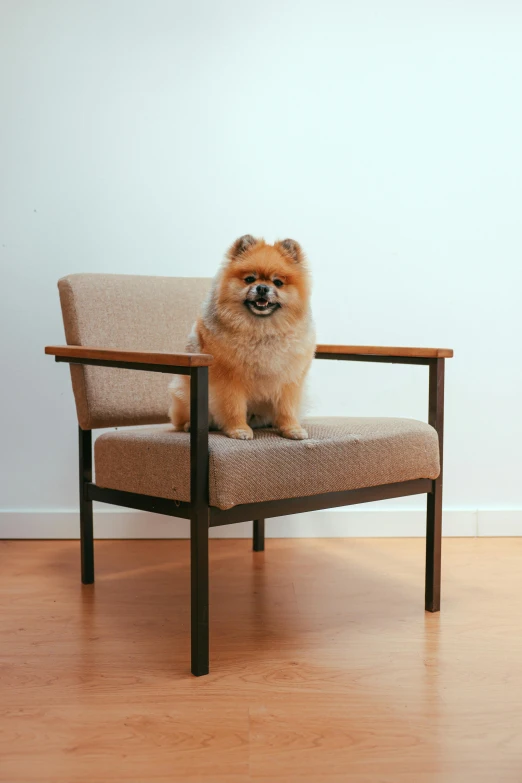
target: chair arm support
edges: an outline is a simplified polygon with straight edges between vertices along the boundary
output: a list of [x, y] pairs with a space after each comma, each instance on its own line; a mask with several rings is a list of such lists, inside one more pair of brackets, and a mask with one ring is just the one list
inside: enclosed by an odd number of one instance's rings
[[453, 349], [361, 346], [340, 346], [319, 344], [316, 348], [315, 358], [343, 360], [385, 362], [424, 365], [429, 365], [429, 385], [428, 422], [437, 431], [439, 442], [439, 450], [441, 471], [439, 478], [434, 481], [442, 489], [443, 439], [444, 417], [444, 399], [445, 359], [453, 357]]
[[315, 358], [351, 361], [361, 361], [415, 364], [430, 364], [433, 360], [453, 357], [453, 350], [442, 348], [423, 348], [401, 347], [329, 345], [319, 344], [316, 348]]
[[44, 351], [48, 355], [54, 355], [57, 362], [61, 362], [111, 367], [177, 374], [190, 374], [191, 368], [211, 366], [214, 357], [207, 354], [134, 351], [119, 349], [78, 346], [70, 346], [47, 346]]
[[55, 360], [63, 362], [176, 374], [190, 375], [190, 458], [191, 480], [191, 508], [197, 511], [208, 506], [208, 464], [209, 460], [208, 439], [209, 421], [208, 398], [208, 367], [213, 363], [213, 357], [207, 354], [146, 352], [78, 346], [46, 346], [45, 354], [55, 356]]

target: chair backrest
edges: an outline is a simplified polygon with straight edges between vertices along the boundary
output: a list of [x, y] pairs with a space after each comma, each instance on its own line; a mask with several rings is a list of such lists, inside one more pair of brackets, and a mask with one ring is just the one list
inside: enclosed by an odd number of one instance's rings
[[[58, 285], [67, 344], [144, 351], [185, 351], [189, 333], [211, 284], [209, 278], [181, 278], [104, 274], [75, 274], [60, 279]], [[167, 388], [172, 376], [159, 373], [89, 366], [71, 365], [71, 375], [79, 424], [82, 429], [160, 423], [168, 421], [169, 402]]]

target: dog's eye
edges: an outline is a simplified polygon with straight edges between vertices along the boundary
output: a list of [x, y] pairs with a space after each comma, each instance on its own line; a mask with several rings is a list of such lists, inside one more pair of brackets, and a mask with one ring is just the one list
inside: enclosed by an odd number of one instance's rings
[[279, 287], [283, 286], [283, 281], [280, 280], [280, 279], [276, 279], [273, 281], [275, 286]]
[[256, 279], [254, 276], [251, 275], [247, 277], [244, 279], [245, 283], [250, 284], [254, 283]]

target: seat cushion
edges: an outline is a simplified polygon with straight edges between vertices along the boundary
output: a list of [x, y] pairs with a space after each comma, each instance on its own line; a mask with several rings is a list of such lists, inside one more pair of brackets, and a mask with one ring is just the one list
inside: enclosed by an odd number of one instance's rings
[[[349, 490], [422, 478], [435, 479], [440, 471], [438, 439], [436, 431], [426, 423], [410, 419], [390, 418], [309, 418], [304, 423], [311, 437], [306, 441], [293, 441], [283, 438], [271, 429], [255, 430], [253, 441], [232, 440], [218, 431], [209, 434], [209, 488], [210, 504], [223, 510], [241, 504], [320, 494], [327, 492]], [[96, 484], [102, 487], [190, 502], [190, 483], [189, 434], [172, 432], [168, 425], [107, 432], [95, 441]]]

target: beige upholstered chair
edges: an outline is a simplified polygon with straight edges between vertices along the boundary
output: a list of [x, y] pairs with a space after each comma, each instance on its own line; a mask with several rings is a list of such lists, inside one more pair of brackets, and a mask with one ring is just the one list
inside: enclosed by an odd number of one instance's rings
[[[414, 494], [428, 493], [425, 604], [430, 612], [440, 608], [440, 560], [441, 548], [443, 396], [445, 358], [453, 356], [450, 350], [340, 346], [318, 346], [316, 358], [418, 364], [429, 366], [429, 424], [409, 419], [381, 418], [314, 418], [307, 421], [310, 440], [289, 442], [270, 430], [257, 430], [253, 441], [231, 440], [219, 432], [208, 432], [208, 373], [212, 371], [212, 356], [185, 353], [185, 341], [211, 280], [95, 274], [75, 274], [58, 281], [67, 345], [45, 348], [58, 362], [69, 362], [79, 424], [81, 565], [83, 584], [94, 582], [92, 504], [93, 500], [190, 519], [191, 555], [191, 606], [192, 672], [199, 676], [209, 671], [208, 538], [209, 527], [254, 519], [254, 550], [264, 550], [264, 518]], [[168, 425], [167, 387], [171, 374], [188, 374], [191, 386], [191, 434], [172, 432]], [[97, 438], [94, 451], [95, 484], [92, 480], [92, 429], [117, 427]], [[264, 475], [263, 483], [250, 480], [254, 475]]]

